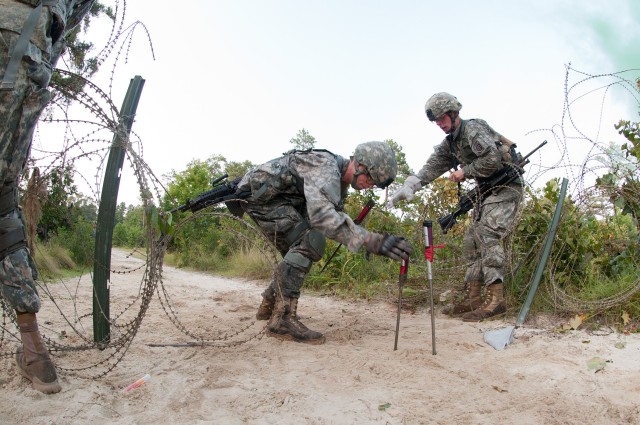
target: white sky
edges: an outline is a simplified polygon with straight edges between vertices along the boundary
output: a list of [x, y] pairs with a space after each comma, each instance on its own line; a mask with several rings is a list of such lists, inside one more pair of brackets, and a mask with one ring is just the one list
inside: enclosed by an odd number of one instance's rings
[[[524, 154], [550, 136], [530, 131], [552, 128], [562, 121], [566, 64], [590, 74], [602, 74], [640, 67], [640, 60], [630, 55], [631, 45], [637, 53], [640, 10], [637, 0], [579, 1], [545, 0], [494, 1], [368, 0], [184, 0], [151, 7], [148, 1], [127, 1], [126, 22], [142, 21], [149, 31], [155, 54], [154, 62], [142, 27], [136, 30], [128, 63], [118, 62], [112, 96], [119, 108], [131, 78], [139, 74], [145, 81], [133, 128], [144, 144], [144, 159], [157, 176], [186, 169], [187, 162], [220, 154], [232, 161], [266, 162], [292, 147], [289, 142], [302, 127], [318, 140], [316, 146], [348, 157], [359, 142], [392, 139], [401, 145], [413, 170], [417, 172], [444, 134], [424, 116], [424, 103], [434, 92], [447, 91], [457, 96], [463, 105], [462, 118], [484, 118], [498, 131], [516, 142]], [[576, 118], [589, 136], [602, 140], [620, 140], [612, 127], [621, 118], [637, 120], [637, 105], [612, 91], [608, 96], [600, 125], [600, 110], [604, 94], [593, 94], [582, 100], [592, 102], [576, 107]], [[137, 188], [130, 184], [121, 186], [119, 201], [138, 204]], [[552, 155], [556, 146], [545, 147], [545, 155]]]

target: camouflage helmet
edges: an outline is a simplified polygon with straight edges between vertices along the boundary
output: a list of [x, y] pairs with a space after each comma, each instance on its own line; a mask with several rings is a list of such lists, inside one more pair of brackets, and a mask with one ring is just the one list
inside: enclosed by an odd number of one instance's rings
[[462, 105], [455, 96], [445, 92], [441, 92], [435, 94], [428, 99], [425, 105], [425, 111], [427, 116], [430, 121], [435, 121], [450, 111], [460, 112]]
[[353, 154], [354, 164], [357, 172], [358, 165], [362, 165], [366, 168], [367, 172], [374, 181], [376, 186], [380, 188], [385, 188], [393, 182], [397, 174], [397, 165], [395, 153], [387, 143], [376, 141], [361, 143], [357, 146]]

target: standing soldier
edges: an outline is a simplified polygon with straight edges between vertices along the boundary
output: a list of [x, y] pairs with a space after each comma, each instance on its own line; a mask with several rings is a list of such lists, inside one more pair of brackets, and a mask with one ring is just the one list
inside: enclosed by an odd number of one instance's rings
[[324, 150], [291, 151], [249, 171], [239, 183], [239, 191], [251, 191], [251, 196], [241, 203], [244, 210], [260, 228], [267, 238], [273, 242], [283, 258], [277, 266], [270, 286], [262, 293], [263, 299], [256, 316], [260, 320], [267, 320], [267, 334], [276, 338], [312, 344], [322, 344], [325, 340], [324, 334], [309, 329], [297, 318], [297, 306], [302, 284], [313, 263], [321, 260], [325, 247], [325, 236], [345, 245], [350, 251], [355, 252], [364, 246], [367, 252], [386, 256], [396, 260], [407, 259], [413, 249], [403, 238], [370, 232], [354, 223], [350, 217], [341, 211], [343, 202], [350, 186], [356, 190], [387, 187], [396, 177], [397, 169], [395, 154], [388, 144], [381, 142], [367, 142], [357, 146], [352, 157], [348, 159]]
[[[450, 169], [454, 170], [449, 176], [450, 180], [458, 183], [470, 178], [482, 182], [515, 158], [515, 145], [491, 128], [483, 119], [462, 120], [459, 115], [462, 106], [456, 97], [448, 93], [435, 93], [426, 103], [425, 110], [429, 120], [436, 123], [447, 136], [435, 149], [417, 175], [408, 177], [403, 186], [390, 197], [388, 206], [393, 207], [403, 200], [412, 200], [415, 192]], [[512, 226], [519, 205], [522, 199], [522, 181], [519, 179], [509, 185], [496, 189], [478, 205], [474, 206], [474, 219], [466, 231], [463, 242], [463, 252], [468, 265], [464, 281], [465, 297], [449, 311], [454, 315], [461, 315], [464, 321], [476, 322], [506, 312], [506, 307], [503, 292], [505, 253], [500, 243]], [[486, 296], [483, 302], [482, 286], [486, 286]]]
[[0, 294], [9, 305], [15, 309], [22, 342], [16, 355], [16, 362], [21, 374], [32, 382], [34, 388], [44, 393], [58, 393], [61, 389], [54, 366], [39, 332], [36, 317], [41, 305], [35, 282], [37, 271], [27, 247], [24, 221], [18, 203], [18, 182], [29, 155], [34, 128], [41, 112], [52, 97], [47, 88], [52, 74], [52, 70], [65, 48], [65, 34], [80, 22], [92, 6], [94, 0], [0, 0]]

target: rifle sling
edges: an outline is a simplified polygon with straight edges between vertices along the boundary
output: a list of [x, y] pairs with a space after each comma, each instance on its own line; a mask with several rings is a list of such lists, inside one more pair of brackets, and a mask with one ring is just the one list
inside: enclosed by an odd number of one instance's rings
[[13, 90], [19, 67], [25, 52], [27, 51], [28, 44], [39, 20], [44, 6], [49, 6], [54, 5], [58, 2], [54, 0], [45, 0], [38, 3], [30, 13], [15, 44], [2, 78], [0, 82], [0, 90]]

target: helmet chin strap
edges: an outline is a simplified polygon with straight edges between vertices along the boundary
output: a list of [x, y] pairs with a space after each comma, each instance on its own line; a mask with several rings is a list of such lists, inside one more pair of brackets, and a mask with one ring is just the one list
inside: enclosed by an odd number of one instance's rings
[[451, 123], [451, 127], [447, 134], [452, 134], [455, 132], [456, 128], [455, 123], [455, 119], [458, 117], [457, 112], [454, 117], [454, 112], [452, 111], [448, 111], [446, 114], [450, 117]]
[[359, 170], [361, 164], [357, 163], [359, 162], [354, 161], [354, 172], [352, 180], [351, 185], [352, 188], [357, 190], [356, 186], [356, 182], [358, 178], [361, 174], [367, 174], [366, 167], [364, 167], [363, 170]]

